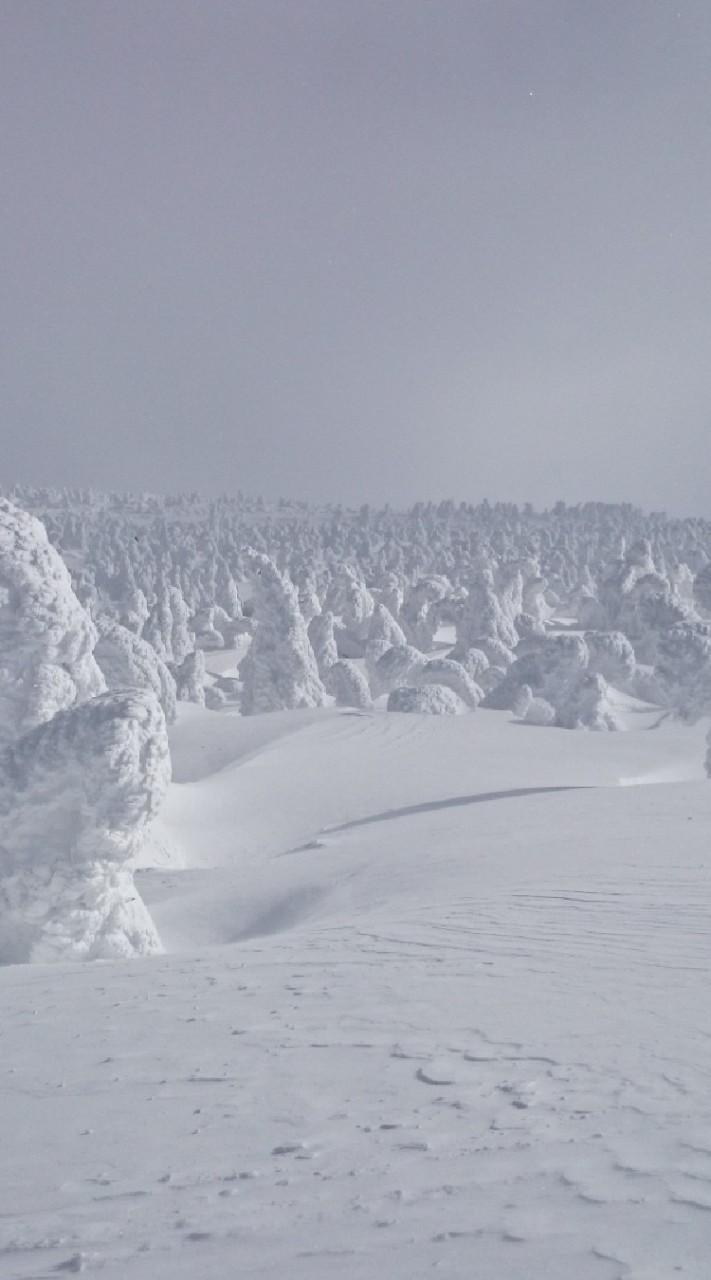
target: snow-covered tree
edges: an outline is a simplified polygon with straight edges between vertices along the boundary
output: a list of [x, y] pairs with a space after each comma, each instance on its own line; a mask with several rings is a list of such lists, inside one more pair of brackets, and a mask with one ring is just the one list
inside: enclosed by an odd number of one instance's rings
[[425, 654], [433, 648], [435, 634], [439, 626], [438, 607], [451, 591], [451, 585], [444, 576], [427, 575], [417, 581], [405, 598], [400, 614], [400, 619], [408, 642]]
[[506, 602], [509, 610], [504, 610], [495, 590], [492, 573], [488, 572], [479, 575], [469, 586], [468, 595], [457, 623], [457, 635], [455, 647], [449, 656], [460, 661], [469, 649], [476, 648], [483, 652], [491, 664], [505, 667], [513, 661], [513, 650], [519, 639], [513, 620], [512, 611], [521, 599], [521, 578], [519, 573], [510, 577], [506, 584]]
[[334, 697], [337, 706], [367, 709], [372, 708], [372, 700], [367, 681], [361, 671], [355, 663], [346, 659], [339, 659], [327, 669], [324, 681], [327, 692]]
[[456, 661], [448, 658], [435, 657], [429, 660], [418, 670], [409, 677], [414, 685], [436, 684], [450, 688], [465, 705], [472, 709], [478, 706], [484, 696], [482, 689], [471, 678], [463, 666]]
[[146, 689], [151, 691], [159, 701], [168, 723], [172, 723], [176, 715], [176, 684], [170, 670], [147, 641], [117, 624], [109, 624], [103, 629], [95, 648], [96, 659], [109, 689]]
[[195, 635], [195, 647], [204, 650], [222, 649], [225, 644], [225, 637], [215, 624], [216, 606], [212, 605], [199, 610], [191, 620], [191, 625]]
[[97, 634], [93, 622], [73, 592], [69, 572], [55, 549], [51, 546], [41, 522], [4, 499], [0, 503], [0, 742], [10, 742], [28, 729], [48, 720], [59, 711], [96, 695], [106, 687], [92, 654]]
[[631, 644], [621, 631], [593, 631], [585, 633], [584, 639], [589, 655], [589, 669], [598, 672], [610, 683], [624, 689], [633, 681], [636, 668], [635, 655]]
[[467, 709], [450, 687], [438, 684], [426, 684], [415, 686], [399, 686], [390, 693], [387, 704], [387, 711], [435, 715], [455, 715], [463, 712]]
[[338, 661], [338, 650], [335, 635], [335, 616], [330, 610], [313, 616], [308, 625], [308, 635], [316, 661], [320, 677], [325, 680], [327, 671]]
[[396, 645], [389, 648], [375, 661], [371, 682], [371, 691], [374, 698], [390, 692], [400, 685], [406, 684], [409, 678], [424, 665], [426, 658], [420, 651], [409, 645]]
[[407, 641], [404, 631], [390, 611], [382, 602], [377, 602], [369, 619], [368, 638], [368, 645], [383, 644], [385, 648], [395, 645], [405, 645]]
[[542, 701], [554, 708], [556, 726], [566, 728], [614, 729], [619, 727], [618, 720], [609, 701], [607, 684], [601, 673], [590, 669], [590, 653], [582, 637], [575, 635], [560, 635], [540, 639], [539, 645], [516, 660], [497, 687], [486, 696], [485, 705], [489, 708], [514, 710], [521, 718], [529, 719], [530, 700], [538, 699], [538, 712]]
[[297, 592], [290, 580], [280, 573], [273, 561], [261, 553], [253, 552], [247, 559], [253, 585], [253, 610], [254, 632], [251, 646], [241, 666], [240, 673], [243, 683], [242, 713], [247, 715], [272, 711], [325, 705], [328, 696], [320, 677], [304, 620], [299, 609]]
[[204, 653], [200, 648], [186, 655], [183, 661], [175, 670], [175, 676], [177, 696], [179, 701], [192, 702], [199, 705], [205, 705], [205, 686], [206, 670]]
[[171, 778], [165, 719], [156, 699], [148, 692], [103, 693], [88, 702], [61, 712], [0, 751], [0, 962], [15, 962], [124, 957], [151, 953], [162, 949], [152, 921], [136, 891], [130, 867]]

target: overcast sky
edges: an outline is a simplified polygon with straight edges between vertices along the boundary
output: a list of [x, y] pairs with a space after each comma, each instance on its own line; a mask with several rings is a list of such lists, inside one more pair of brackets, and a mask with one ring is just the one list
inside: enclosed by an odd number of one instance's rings
[[0, 422], [3, 480], [122, 489], [235, 491], [333, 501], [408, 504], [418, 498], [533, 501], [626, 500], [679, 513], [711, 515], [711, 3], [700, 0], [2, 0], [0, 42], [0, 184], [3, 303], [0, 327]]

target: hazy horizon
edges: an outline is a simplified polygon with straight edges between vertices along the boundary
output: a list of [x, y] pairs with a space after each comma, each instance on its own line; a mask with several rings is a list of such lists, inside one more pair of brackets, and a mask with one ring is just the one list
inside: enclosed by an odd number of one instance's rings
[[709, 258], [711, 11], [690, 0], [604, 0], [585, 8], [555, 0], [292, 0], [64, 0], [61, 5], [5, 0], [0, 85], [5, 305], [0, 348], [3, 481], [114, 490], [232, 492], [333, 503], [409, 506], [416, 500], [622, 502], [676, 514], [711, 516], [706, 476], [711, 460]]

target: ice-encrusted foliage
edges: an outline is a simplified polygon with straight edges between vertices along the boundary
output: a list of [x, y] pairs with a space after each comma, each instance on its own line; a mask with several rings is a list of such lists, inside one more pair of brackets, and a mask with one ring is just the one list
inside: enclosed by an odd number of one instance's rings
[[335, 635], [335, 616], [330, 610], [313, 616], [308, 625], [308, 635], [316, 661], [320, 677], [324, 680], [327, 672], [338, 660], [338, 650]]
[[423, 666], [410, 677], [415, 685], [436, 684], [450, 688], [465, 705], [472, 709], [476, 708], [483, 699], [483, 691], [468, 674], [461, 664], [452, 659], [436, 657], [427, 661]]
[[205, 705], [205, 688], [206, 670], [204, 652], [199, 649], [188, 654], [183, 661], [175, 670], [177, 697], [179, 701], [191, 702], [200, 705]]
[[311, 571], [305, 569], [294, 583], [297, 589], [300, 611], [307, 625], [321, 613], [321, 604], [319, 599], [315, 574]]
[[483, 652], [490, 663], [503, 666], [509, 665], [513, 660], [512, 651], [519, 639], [514, 623], [514, 610], [520, 603], [522, 592], [520, 573], [509, 576], [505, 583], [505, 610], [496, 592], [492, 573], [488, 570], [483, 572], [469, 584], [468, 595], [457, 623], [456, 644], [451, 656], [459, 661], [469, 649], [476, 648]]
[[426, 576], [419, 579], [408, 594], [402, 606], [400, 617], [407, 641], [425, 654], [432, 649], [435, 635], [439, 625], [438, 607], [451, 591], [451, 584], [443, 576]]
[[[473, 647], [460, 652], [460, 656], [456, 659], [465, 670], [468, 675], [475, 683], [479, 683], [487, 670], [491, 667], [489, 660], [482, 650]], [[453, 656], [451, 652], [449, 656], [451, 660]]]
[[615, 729], [620, 725], [609, 702], [607, 684], [601, 673], [590, 668], [590, 651], [582, 637], [575, 635], [559, 635], [540, 639], [538, 645], [517, 659], [497, 686], [487, 696], [485, 703], [488, 708], [513, 710], [522, 718], [528, 719], [529, 704], [534, 699], [541, 700], [554, 709], [556, 726], [564, 728]]
[[368, 638], [368, 645], [383, 644], [385, 648], [397, 645], [403, 645], [407, 643], [404, 631], [390, 611], [382, 602], [377, 602], [369, 621]]
[[382, 572], [377, 578], [373, 592], [374, 598], [386, 608], [393, 618], [397, 620], [404, 602], [404, 591], [402, 582], [399, 576], [393, 572]]
[[608, 682], [621, 688], [628, 686], [634, 679], [636, 667], [634, 650], [630, 642], [621, 631], [592, 631], [585, 633], [584, 639], [589, 655], [589, 668], [600, 673]]
[[657, 662], [654, 673], [654, 683], [659, 700], [690, 722], [711, 713], [711, 622], [697, 620], [677, 624], [662, 633], [657, 640]]
[[[575, 620], [582, 631], [623, 634], [634, 650], [635, 672], [629, 679], [630, 654], [615, 653], [611, 640], [588, 636], [588, 662], [580, 674], [597, 674], [631, 693], [691, 716], [705, 701], [706, 666], [681, 650], [703, 648], [703, 630], [697, 630], [711, 612], [711, 522], [698, 518], [676, 519], [659, 512], [646, 514], [628, 505], [556, 503], [548, 512], [509, 503], [418, 503], [409, 511], [364, 506], [358, 512], [332, 505], [312, 507], [285, 499], [276, 504], [239, 495], [207, 501], [197, 495], [111, 494], [38, 488], [13, 491], [7, 495], [43, 518], [51, 544], [65, 554], [78, 594], [95, 620], [118, 622], [139, 633], [162, 592], [178, 588], [200, 635], [198, 647], [232, 647], [238, 630], [249, 631], [249, 621], [242, 619], [237, 585], [245, 582], [249, 545], [266, 555], [299, 586], [303, 616], [323, 605], [336, 614], [337, 658], [364, 658], [369, 680], [387, 648], [403, 645], [401, 635], [376, 636], [375, 602], [385, 605], [397, 626], [415, 603], [422, 583], [439, 579], [451, 585], [445, 599], [433, 604], [417, 642], [428, 648], [434, 619], [459, 631], [454, 657], [488, 696], [503, 681], [507, 667], [526, 650], [516, 642], [542, 638]], [[46, 716], [70, 696], [65, 667], [37, 662], [27, 722]], [[170, 647], [177, 665], [174, 629], [170, 622]], [[247, 588], [243, 611], [252, 612]], [[324, 653], [321, 676], [330, 663]]]
[[324, 682], [328, 693], [333, 696], [338, 706], [368, 709], [372, 707], [372, 700], [368, 684], [363, 674], [354, 662], [344, 659], [339, 659], [328, 668]]
[[451, 688], [440, 684], [426, 684], [415, 686], [401, 686], [393, 690], [389, 696], [387, 706], [388, 711], [435, 715], [453, 715], [460, 714], [466, 710], [463, 704]]
[[160, 951], [160, 943], [148, 912], [136, 891], [130, 867], [166, 791], [170, 777], [170, 762], [164, 713], [150, 692], [109, 692], [56, 715], [0, 752], [0, 962], [15, 962], [126, 957]]
[[295, 587], [267, 556], [253, 551], [247, 559], [254, 592], [253, 601], [254, 632], [251, 646], [241, 666], [240, 673], [243, 682], [242, 713], [247, 715], [282, 710], [322, 706], [327, 702], [327, 694], [320, 677], [304, 619], [300, 611]]
[[223, 633], [217, 628], [216, 623], [217, 606], [212, 605], [199, 611], [192, 619], [192, 626], [195, 636], [195, 647], [206, 650], [222, 649], [226, 643]]
[[554, 722], [558, 727], [570, 729], [587, 729], [599, 731], [614, 731], [620, 728], [619, 719], [609, 700], [608, 684], [599, 672], [587, 671], [567, 689], [559, 694], [554, 706], [556, 715]]
[[9, 742], [27, 730], [52, 718], [57, 712], [99, 694], [106, 686], [92, 654], [97, 634], [92, 620], [73, 593], [69, 572], [55, 549], [51, 546], [41, 522], [4, 499], [0, 503], [0, 743]]
[[409, 645], [396, 645], [389, 648], [376, 660], [372, 669], [371, 684], [372, 695], [376, 698], [390, 692], [399, 685], [405, 684], [410, 676], [424, 665], [425, 657], [420, 651]]
[[711, 560], [701, 568], [693, 580], [693, 598], [697, 608], [705, 614], [711, 613]]
[[117, 624], [109, 624], [103, 629], [95, 648], [95, 656], [109, 689], [146, 689], [151, 691], [159, 701], [168, 723], [173, 723], [176, 715], [176, 683], [170, 671], [149, 642]]

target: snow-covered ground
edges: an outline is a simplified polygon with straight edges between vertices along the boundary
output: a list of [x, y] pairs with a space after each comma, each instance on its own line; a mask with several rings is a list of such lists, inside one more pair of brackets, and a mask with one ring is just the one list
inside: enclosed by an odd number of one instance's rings
[[351, 1280], [407, 1280], [430, 1275], [483, 1280], [708, 1280], [711, 1251], [711, 879], [709, 849], [711, 789], [703, 774], [705, 722], [689, 729], [620, 700], [629, 732], [588, 734], [519, 724], [504, 712], [442, 717], [316, 710], [240, 718], [183, 704], [171, 732], [174, 778], [155, 836], [174, 865], [136, 875], [168, 954], [134, 962], [8, 967], [0, 970], [0, 1025], [2, 1029], [0, 1278], [31, 1280], [77, 1272], [122, 1280]]

